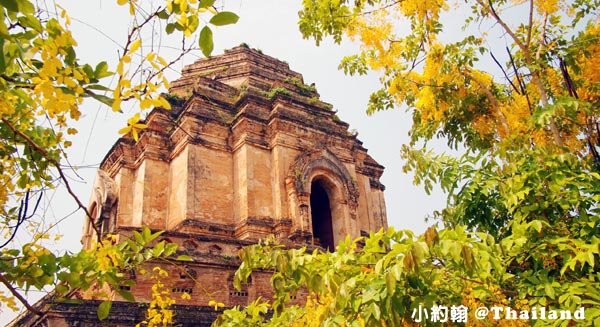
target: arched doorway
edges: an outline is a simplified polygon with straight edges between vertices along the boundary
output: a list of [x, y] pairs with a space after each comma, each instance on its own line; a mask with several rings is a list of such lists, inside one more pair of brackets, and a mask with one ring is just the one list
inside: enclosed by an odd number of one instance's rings
[[310, 200], [314, 244], [319, 245], [328, 251], [334, 251], [334, 239], [332, 218], [332, 214], [329, 196], [322, 180], [313, 180], [311, 187]]

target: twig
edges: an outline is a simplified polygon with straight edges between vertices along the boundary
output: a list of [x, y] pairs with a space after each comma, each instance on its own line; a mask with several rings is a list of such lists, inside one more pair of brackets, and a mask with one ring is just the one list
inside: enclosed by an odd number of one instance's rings
[[507, 53], [508, 53], [511, 64], [520, 87], [522, 94], [525, 95], [529, 110], [530, 114], [534, 113], [533, 112], [533, 111], [528, 94], [523, 81], [520, 77], [520, 75], [517, 69], [516, 65], [509, 48], [507, 47], [506, 46]]
[[50, 156], [46, 150], [33, 141], [30, 137], [19, 130], [10, 122], [4, 118], [1, 118], [1, 121], [9, 127], [14, 133], [18, 135], [22, 138], [32, 147], [38, 152], [44, 156], [57, 170], [60, 176], [63, 181], [68, 192], [76, 202], [81, 209], [86, 213], [86, 215], [91, 223], [92, 227], [96, 233], [98, 241], [100, 242], [102, 236], [99, 228], [95, 225], [92, 217], [86, 206], [81, 202], [75, 193], [72, 189], [67, 178], [62, 170], [60, 163]]
[[515, 34], [511, 29], [500, 17], [497, 13], [492, 4], [491, 0], [488, 0], [488, 6], [481, 0], [476, 0], [482, 7], [487, 8], [498, 24], [500, 24], [507, 34], [509, 34], [511, 37], [519, 47], [525, 53], [528, 58], [529, 55], [529, 50]]
[[564, 79], [568, 90], [570, 95], [575, 98], [579, 99], [576, 89], [568, 71], [567, 66], [563, 58], [559, 57], [559, 66]]
[[14, 296], [30, 311], [39, 316], [44, 316], [44, 313], [36, 308], [33, 307], [13, 286], [6, 278], [1, 272], [0, 275], [0, 282], [2, 282], [7, 288], [11, 293]]
[[[368, 11], [358, 13], [360, 14], [358, 15], [364, 16], [369, 15], [378, 11], [386, 9], [402, 2], [404, 0], [398, 0], [384, 6]], [[342, 15], [338, 16], [334, 16], [337, 18], [345, 18], [352, 17], [352, 15]]]
[[0, 250], [1, 249], [8, 245], [16, 236], [20, 226], [27, 220], [33, 217], [38, 208], [42, 198], [42, 191], [40, 191], [40, 196], [39, 196], [32, 213], [28, 215], [29, 207], [29, 199], [30, 191], [29, 188], [26, 192], [24, 199], [22, 199], [19, 208], [16, 224], [13, 226], [8, 226], [9, 229], [14, 229], [11, 234], [5, 242], [0, 246]]
[[488, 88], [488, 87], [476, 78], [468, 71], [463, 71], [461, 73], [472, 80], [479, 85], [485, 94], [493, 108], [496, 112], [500, 120], [500, 122], [507, 135], [509, 134], [510, 130], [508, 123], [504, 114], [501, 110], [497, 99]]
[[505, 70], [493, 54], [494, 53], [490, 51], [490, 54], [495, 63], [496, 63], [501, 70], [505, 77], [508, 81], [516, 93], [517, 92], [518, 94], [522, 94], [521, 93], [516, 87], [512, 81], [507, 74]]
[[[540, 94], [540, 100], [543, 106], [548, 106], [549, 102], [548, 97], [546, 90], [543, 85], [542, 81], [542, 77], [538, 69], [530, 69], [532, 74], [532, 81], [536, 86]], [[538, 62], [545, 44], [545, 38], [547, 26], [549, 15], [545, 12], [540, 37], [540, 44], [537, 50], [535, 55], [534, 62]], [[554, 117], [550, 117], [549, 126], [556, 144], [560, 147], [562, 147], [563, 143], [556, 121]], [[528, 64], [531, 65], [531, 59], [528, 55]]]
[[530, 4], [529, 13], [529, 20], [527, 37], [526, 42], [526, 47], [529, 48], [531, 40], [532, 31], [533, 27], [533, 12], [534, 8], [533, 0], [530, 0], [529, 6]]

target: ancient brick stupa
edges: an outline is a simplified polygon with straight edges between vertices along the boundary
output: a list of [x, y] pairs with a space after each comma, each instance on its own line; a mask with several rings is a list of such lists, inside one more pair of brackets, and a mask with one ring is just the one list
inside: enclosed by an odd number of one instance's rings
[[[331, 106], [321, 101], [314, 87], [305, 84], [301, 75], [291, 70], [287, 64], [243, 45], [211, 58], [200, 60], [184, 68], [181, 78], [173, 82], [170, 91], [171, 110], [154, 108], [146, 119], [147, 129], [142, 132], [137, 143], [129, 138], [120, 138], [102, 161], [88, 209], [104, 233], [113, 233], [126, 237], [142, 226], [165, 231], [160, 237], [178, 245], [181, 253], [187, 253], [194, 261], [169, 264], [153, 262], [148, 265], [159, 265], [171, 275], [166, 282], [173, 293], [190, 293], [190, 300], [178, 300], [175, 310], [178, 324], [186, 326], [209, 325], [216, 315], [214, 308], [207, 307], [209, 299], [223, 302], [227, 307], [246, 304], [259, 297], [270, 298], [269, 272], [254, 273], [251, 282], [240, 291], [232, 286], [233, 274], [239, 264], [237, 250], [271, 234], [288, 246], [305, 246], [331, 249], [347, 235], [357, 237], [387, 225], [381, 175], [384, 168], [370, 157], [356, 136], [348, 131], [348, 124], [339, 120]], [[96, 316], [98, 301], [86, 300], [79, 304], [57, 303], [48, 298], [37, 304], [50, 312], [43, 320], [27, 313], [16, 320], [15, 325], [95, 326], [100, 324]], [[102, 325], [129, 326], [144, 319], [145, 307], [124, 301], [115, 293], [111, 314]], [[152, 282], [147, 275], [135, 274], [136, 284], [129, 289], [139, 302], [148, 302]], [[86, 226], [82, 241], [85, 248], [92, 242], [92, 228]]]

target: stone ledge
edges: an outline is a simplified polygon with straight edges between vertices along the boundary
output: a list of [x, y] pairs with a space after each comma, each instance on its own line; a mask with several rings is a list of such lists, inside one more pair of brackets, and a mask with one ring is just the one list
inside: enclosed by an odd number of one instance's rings
[[[87, 300], [81, 303], [67, 303], [57, 301], [52, 295], [43, 299], [37, 304], [49, 309], [47, 314], [41, 318], [30, 312], [23, 313], [7, 325], [12, 327], [22, 326], [26, 327], [41, 326], [84, 326], [88, 327], [97, 326], [133, 326], [145, 319], [146, 311], [148, 307], [148, 303], [137, 303], [117, 301], [113, 301], [110, 313], [107, 319], [102, 321], [98, 320], [97, 313], [98, 306], [103, 301]], [[185, 305], [174, 305], [170, 308], [175, 311], [174, 325], [183, 327], [210, 326], [222, 310], [215, 311], [214, 307]]]

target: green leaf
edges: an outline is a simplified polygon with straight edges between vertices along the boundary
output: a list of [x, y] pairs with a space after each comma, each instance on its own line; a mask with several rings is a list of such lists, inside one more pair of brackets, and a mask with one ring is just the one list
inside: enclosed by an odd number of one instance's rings
[[203, 54], [207, 57], [209, 57], [214, 49], [213, 36], [212, 30], [207, 26], [206, 26], [201, 30], [199, 38], [199, 46]]
[[546, 284], [544, 287], [544, 288], [546, 295], [552, 299], [556, 298], [555, 297], [555, 294], [554, 289], [551, 284]]
[[178, 23], [174, 23], [173, 25], [175, 26], [173, 27], [179, 31], [183, 31], [184, 30], [184, 26]]
[[167, 34], [172, 34], [174, 32], [175, 28], [175, 24], [171, 23], [169, 23], [168, 25], [167, 23], [165, 30]]
[[0, 6], [4, 7], [5, 8], [10, 12], [18, 12], [19, 8], [18, 4], [16, 0], [0, 0]]
[[322, 279], [321, 275], [317, 274], [313, 274], [309, 280], [308, 283], [309, 289], [315, 290], [319, 290], [322, 286]]
[[35, 267], [31, 269], [30, 275], [35, 278], [42, 277], [40, 276], [44, 275], [44, 271], [42, 269]]
[[370, 307], [373, 317], [377, 320], [379, 320], [381, 315], [381, 312], [379, 307], [376, 303], [372, 302]]
[[90, 65], [88, 64], [86, 64], [81, 67], [83, 71], [92, 82], [97, 82], [96, 78], [95, 80], [95, 75], [94, 71]]
[[539, 233], [541, 232], [542, 228], [542, 222], [539, 220], [533, 220], [535, 221], [531, 221], [529, 226], [534, 229]]
[[20, 11], [24, 14], [29, 15], [33, 15], [35, 12], [35, 8], [33, 4], [30, 1], [26, 0], [17, 0], [18, 7]]
[[219, 26], [234, 24], [239, 20], [239, 16], [232, 12], [224, 11], [218, 13], [211, 18], [209, 22], [214, 25]]
[[142, 229], [142, 233], [141, 233], [144, 243], [147, 243], [151, 241], [152, 235], [151, 231], [147, 226], [143, 226]]
[[3, 48], [4, 46], [4, 38], [0, 38], [0, 73], [2, 73], [4, 72], [6, 68], [6, 64], [4, 54]]
[[178, 248], [177, 244], [171, 243], [167, 244], [166, 244], [165, 248], [164, 253], [165, 256], [169, 256], [176, 252], [177, 248]]
[[92, 85], [87, 85], [86, 88], [89, 89], [104, 91], [111, 91], [113, 90], [103, 85], [97, 84], [90, 84]]
[[[159, 231], [155, 233], [151, 233], [151, 231], [149, 228], [145, 227], [143, 229], [143, 233], [146, 241], [147, 243], [151, 242], [161, 235], [163, 232], [164, 231]], [[147, 232], [146, 234], [146, 230], [147, 228]]]
[[96, 65], [96, 67], [94, 71], [94, 76], [96, 79], [100, 79], [106, 77], [111, 76], [115, 73], [109, 71], [108, 69], [108, 65], [106, 61], [102, 61]]
[[67, 53], [64, 60], [66, 64], [70, 65], [74, 65], [76, 60], [76, 55], [75, 51], [73, 47], [69, 47], [65, 49], [66, 53]]
[[158, 12], [157, 16], [161, 19], [168, 19], [170, 16], [168, 12], [167, 12], [166, 9], [163, 10], [159, 12]]
[[165, 247], [165, 243], [166, 242], [162, 241], [155, 246], [153, 250], [153, 254], [155, 257], [159, 257], [164, 251]]
[[124, 290], [118, 290], [117, 292], [126, 300], [130, 302], [135, 302], [135, 299], [131, 292]]
[[142, 236], [139, 232], [135, 231], [133, 233], [135, 239], [137, 243], [141, 245], [145, 244], [144, 240]]
[[107, 318], [110, 312], [112, 305], [112, 301], [103, 301], [99, 306], [97, 311], [97, 315], [99, 320], [103, 320]]
[[177, 257], [176, 260], [181, 261], [193, 261], [193, 259], [188, 255], [181, 255]]
[[396, 287], [396, 280], [392, 272], [388, 272], [385, 276], [386, 284], [388, 292], [388, 294], [392, 295], [395, 293]]
[[93, 98], [110, 107], [112, 106], [114, 99], [107, 96], [98, 94], [91, 92], [87, 92], [86, 94], [91, 96]]
[[19, 23], [25, 27], [29, 27], [33, 29], [37, 32], [42, 32], [43, 28], [40, 22], [35, 16], [31, 15], [26, 15], [18, 18]]
[[199, 7], [200, 8], [206, 8], [213, 5], [215, 2], [215, 0], [200, 0]]
[[[11, 36], [8, 31], [7, 25], [5, 23], [5, 14], [4, 10], [0, 10], [0, 37], [3, 38], [7, 39], [11, 38]], [[1, 50], [4, 52], [4, 49]]]

